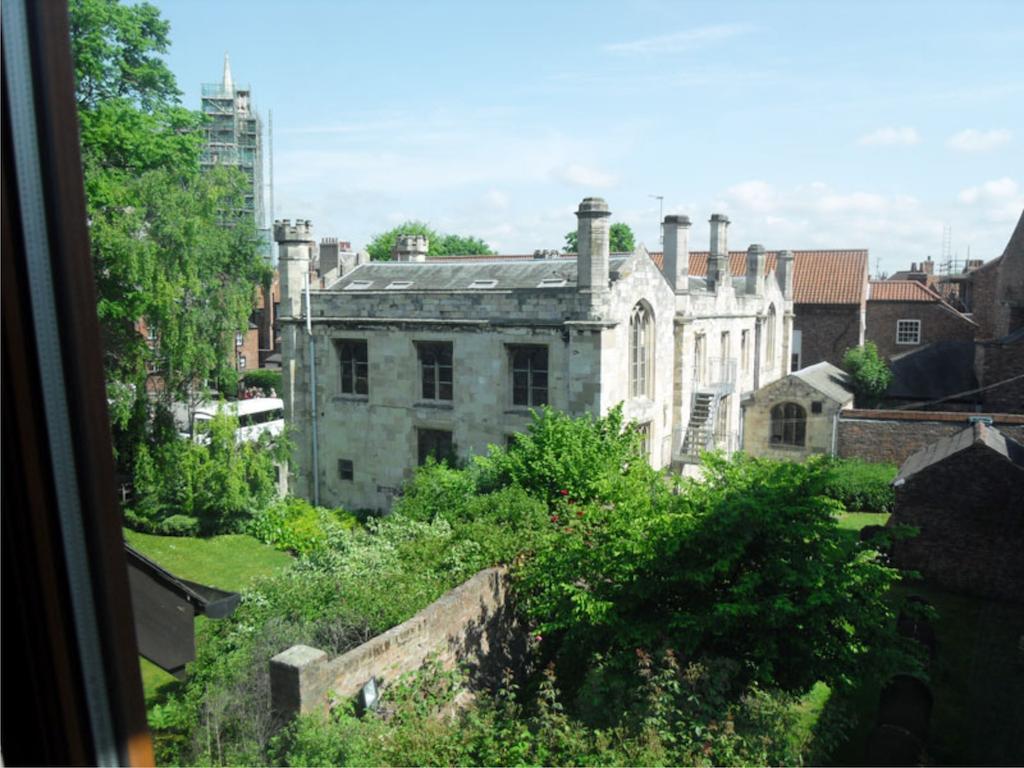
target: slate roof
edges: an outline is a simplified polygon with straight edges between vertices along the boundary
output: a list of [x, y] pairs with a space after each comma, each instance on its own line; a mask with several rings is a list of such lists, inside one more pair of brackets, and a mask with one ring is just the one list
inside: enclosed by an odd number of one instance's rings
[[[864, 249], [848, 249], [844, 250], [794, 250], [794, 304], [860, 304], [865, 298], [865, 288], [868, 272], [868, 251]], [[708, 251], [690, 251], [689, 270], [691, 275], [707, 275]], [[745, 276], [747, 264], [746, 251], [730, 251], [730, 270], [733, 276]], [[777, 251], [766, 251], [766, 271], [775, 271], [777, 263]], [[664, 257], [662, 252], [651, 252], [651, 257], [659, 269], [663, 269]]]
[[[399, 292], [450, 291], [486, 291], [575, 289], [577, 281], [576, 258], [530, 259], [515, 258], [461, 259], [433, 259], [423, 262], [371, 262], [357, 267], [340, 278], [327, 288], [333, 291], [362, 292], [390, 291]], [[624, 255], [611, 256], [609, 264], [610, 277], [613, 282], [618, 279], [618, 270], [628, 257]], [[552, 281], [549, 286], [540, 286], [544, 280]]]
[[849, 375], [839, 368], [825, 361], [816, 364], [790, 374], [837, 402], [844, 403], [853, 399], [853, 390]]
[[887, 279], [889, 280], [869, 280], [869, 291], [868, 300], [875, 301], [924, 302], [938, 302], [943, 300], [940, 295], [919, 281], [910, 280]]
[[1012, 439], [1006, 437], [997, 429], [979, 422], [975, 422], [954, 435], [942, 438], [908, 457], [901, 467], [893, 485], [899, 485], [914, 475], [931, 466], [943, 462], [956, 454], [976, 445], [985, 446], [1020, 471], [1024, 471], [1024, 446]]
[[975, 345], [973, 341], [943, 341], [932, 343], [893, 358], [890, 365], [893, 376], [885, 397], [904, 400], [927, 401], [943, 399], [959, 393], [975, 390], [978, 386], [974, 365]]

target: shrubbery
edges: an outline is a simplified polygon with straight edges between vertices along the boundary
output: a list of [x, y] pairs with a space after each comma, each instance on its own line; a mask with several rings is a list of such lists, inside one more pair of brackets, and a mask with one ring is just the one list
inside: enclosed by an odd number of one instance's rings
[[894, 490], [891, 485], [898, 472], [897, 467], [888, 464], [867, 462], [856, 459], [832, 459], [828, 464], [824, 493], [842, 504], [849, 511], [888, 513], [892, 511], [895, 498]]
[[245, 532], [257, 539], [278, 549], [292, 552], [298, 555], [307, 555], [326, 546], [340, 531], [355, 529], [359, 524], [355, 516], [340, 509], [332, 510], [315, 506], [305, 500], [294, 497], [288, 497], [271, 503], [256, 512], [245, 526]]
[[279, 397], [282, 390], [282, 374], [280, 370], [262, 369], [247, 371], [242, 378], [243, 386], [247, 388], [253, 387], [261, 390], [265, 396], [270, 396], [273, 390]]
[[[206, 624], [188, 682], [159, 711], [161, 762], [273, 764], [711, 764], [799, 762], [799, 744], [792, 738], [793, 702], [819, 679], [840, 690], [871, 666], [907, 660], [892, 630], [894, 608], [883, 598], [897, 576], [867, 544], [841, 542], [834, 515], [841, 506], [824, 492], [833, 466], [822, 458], [802, 464], [708, 456], [705, 483], [681, 481], [673, 488], [644, 461], [638, 438], [616, 409], [605, 419], [573, 419], [547, 410], [537, 415], [528, 434], [459, 470], [432, 462], [418, 471], [388, 517], [368, 520], [365, 529], [334, 521], [335, 514], [295, 502], [278, 504], [252, 522], [253, 530], [300, 553], [296, 566], [248, 592], [231, 620]], [[512, 564], [514, 598], [533, 637], [530, 669], [538, 670], [518, 693], [511, 678], [496, 699], [483, 694], [453, 722], [433, 714], [449, 678], [429, 677], [385, 690], [385, 713], [359, 720], [338, 707], [331, 722], [305, 717], [275, 738], [266, 689], [269, 656], [300, 642], [337, 654], [403, 621], [478, 570], [497, 563]]]

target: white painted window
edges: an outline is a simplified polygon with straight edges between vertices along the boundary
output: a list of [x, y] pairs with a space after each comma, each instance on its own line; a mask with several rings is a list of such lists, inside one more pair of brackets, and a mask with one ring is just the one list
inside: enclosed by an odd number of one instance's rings
[[243, 346], [244, 338], [242, 332], [236, 332], [235, 343], [236, 347], [240, 347]]
[[901, 319], [897, 320], [896, 337], [896, 343], [901, 345], [912, 344], [920, 344], [920, 339], [921, 321], [912, 319]]

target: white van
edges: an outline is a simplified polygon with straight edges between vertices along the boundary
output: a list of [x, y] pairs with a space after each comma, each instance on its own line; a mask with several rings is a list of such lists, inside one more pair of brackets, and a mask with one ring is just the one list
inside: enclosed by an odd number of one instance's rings
[[240, 422], [236, 435], [239, 442], [255, 441], [264, 433], [275, 437], [281, 435], [284, 431], [283, 399], [277, 398], [259, 397], [237, 401], [227, 402], [222, 405], [216, 403], [205, 404], [196, 409], [194, 416], [194, 439], [205, 442], [209, 427], [209, 422], [217, 413], [219, 407], [236, 416]]

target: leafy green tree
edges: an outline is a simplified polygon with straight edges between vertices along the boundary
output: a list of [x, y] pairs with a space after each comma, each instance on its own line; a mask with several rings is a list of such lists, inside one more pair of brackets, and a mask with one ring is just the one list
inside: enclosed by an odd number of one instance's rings
[[878, 352], [876, 345], [868, 340], [864, 345], [848, 349], [844, 355], [842, 363], [843, 369], [851, 375], [857, 403], [859, 407], [874, 407], [882, 399], [892, 380], [892, 373], [886, 361]]
[[392, 259], [392, 249], [399, 235], [422, 235], [428, 238], [428, 258], [451, 255], [484, 255], [493, 253], [488, 244], [479, 238], [439, 233], [424, 222], [411, 220], [375, 236], [367, 247], [371, 260], [388, 261]]
[[[632, 253], [635, 248], [635, 235], [629, 226], [621, 221], [611, 225], [609, 231], [609, 248], [612, 253]], [[575, 230], [566, 234], [564, 252], [569, 253], [576, 253], [578, 249], [578, 234]]]
[[[105, 365], [116, 428], [129, 432], [128, 440], [117, 439], [121, 463], [130, 463], [140, 439], [145, 439], [145, 419], [130, 401], [146, 404], [148, 386], [157, 376], [165, 408], [175, 399], [194, 404], [203, 396], [205, 382], [233, 378], [232, 336], [245, 328], [255, 300], [255, 287], [267, 272], [259, 256], [256, 223], [241, 217], [246, 183], [241, 173], [226, 168], [202, 175], [199, 160], [202, 144], [202, 115], [182, 108], [174, 78], [162, 58], [169, 46], [169, 26], [151, 4], [125, 5], [117, 0], [72, 0], [69, 7], [90, 240], [104, 342]], [[138, 331], [141, 319], [153, 336], [148, 341]]]

